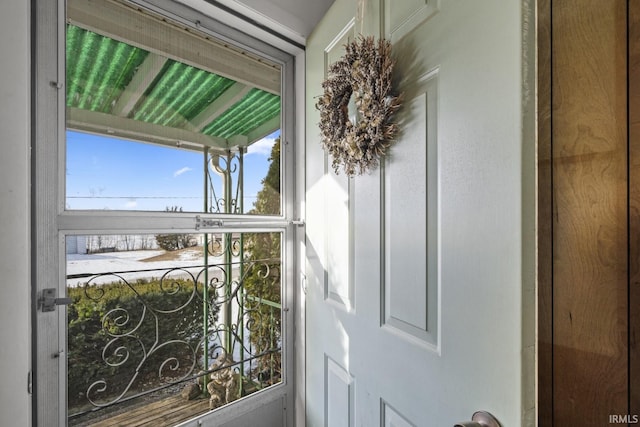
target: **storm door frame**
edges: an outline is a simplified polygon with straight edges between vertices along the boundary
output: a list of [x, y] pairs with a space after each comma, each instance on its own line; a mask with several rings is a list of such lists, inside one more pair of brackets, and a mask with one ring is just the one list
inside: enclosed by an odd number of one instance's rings
[[[66, 6], [64, 0], [32, 0], [32, 261], [32, 337], [33, 359], [32, 364], [33, 426], [61, 426], [67, 424], [65, 346], [66, 310], [61, 306], [50, 312], [41, 311], [44, 289], [53, 288], [57, 290], [57, 297], [65, 297], [65, 238], [69, 235], [120, 233], [194, 232], [196, 213], [75, 211], [66, 211], [64, 206], [65, 122], [65, 38]], [[281, 232], [283, 236], [282, 284], [283, 288], [283, 382], [268, 389], [268, 394], [260, 392], [197, 419], [205, 424], [215, 418], [217, 423], [234, 419], [277, 399], [283, 399], [283, 408], [294, 408], [294, 324], [297, 295], [301, 257], [297, 252], [303, 237], [299, 198], [303, 167], [296, 168], [295, 163], [301, 154], [295, 152], [295, 137], [298, 133], [294, 126], [295, 108], [294, 80], [295, 58], [290, 54], [228, 26], [178, 2], [167, 0], [131, 0], [132, 4], [152, 11], [268, 58], [281, 66], [282, 89], [281, 140], [283, 167], [281, 171], [282, 215], [273, 217], [214, 214], [199, 214], [208, 218], [223, 221], [224, 226], [213, 225], [211, 229], [201, 226], [198, 232]], [[294, 410], [287, 410], [283, 416], [289, 425], [293, 425]]]

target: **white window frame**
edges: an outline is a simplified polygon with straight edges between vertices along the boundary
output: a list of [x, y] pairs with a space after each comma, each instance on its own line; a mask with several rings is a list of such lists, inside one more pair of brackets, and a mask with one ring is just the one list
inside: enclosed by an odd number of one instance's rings
[[[64, 175], [66, 126], [65, 119], [65, 0], [35, 0], [33, 38], [34, 42], [33, 73], [33, 154], [34, 158], [32, 199], [33, 219], [34, 304], [32, 318], [34, 331], [33, 390], [33, 424], [39, 426], [62, 426], [67, 424], [66, 403], [66, 335], [60, 332], [66, 329], [66, 309], [60, 308], [44, 314], [37, 304], [45, 288], [55, 288], [61, 297], [65, 291], [65, 237], [69, 235], [123, 233], [194, 232], [195, 214], [179, 213], [81, 211], [64, 211], [65, 188]], [[304, 353], [294, 352], [294, 341], [303, 335], [297, 324], [294, 339], [294, 322], [305, 298], [296, 291], [304, 276], [295, 273], [301, 270], [304, 233], [301, 226], [304, 169], [300, 160], [305, 158], [302, 150], [296, 150], [295, 138], [305, 131], [295, 128], [296, 106], [300, 111], [300, 100], [295, 97], [295, 90], [300, 88], [300, 78], [294, 83], [296, 73], [304, 72], [299, 46], [286, 52], [221, 23], [183, 4], [169, 0], [130, 0], [134, 4], [210, 34], [274, 61], [282, 67], [282, 106], [281, 130], [283, 214], [277, 217], [200, 214], [222, 220], [224, 225], [210, 230], [202, 227], [199, 232], [281, 232], [283, 236], [283, 364], [284, 374], [282, 383], [221, 408], [184, 425], [222, 425], [246, 414], [256, 413], [271, 402], [282, 401], [285, 424], [294, 426], [294, 407], [303, 408], [304, 404], [294, 395], [304, 388], [304, 384], [297, 384], [304, 366]], [[303, 368], [296, 372], [293, 366], [300, 363]], [[296, 415], [297, 420], [305, 418], [303, 412]]]

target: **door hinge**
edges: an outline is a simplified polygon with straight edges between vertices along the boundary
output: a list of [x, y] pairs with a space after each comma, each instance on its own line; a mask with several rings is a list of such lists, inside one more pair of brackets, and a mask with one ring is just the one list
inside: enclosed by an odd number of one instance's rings
[[42, 312], [50, 312], [54, 311], [56, 306], [61, 305], [68, 305], [73, 303], [72, 298], [56, 298], [57, 290], [54, 288], [47, 288], [43, 289], [41, 298], [39, 300], [39, 306]]
[[33, 386], [32, 371], [29, 371], [28, 373], [27, 384], [27, 388], [28, 394], [30, 394], [31, 395], [33, 391]]

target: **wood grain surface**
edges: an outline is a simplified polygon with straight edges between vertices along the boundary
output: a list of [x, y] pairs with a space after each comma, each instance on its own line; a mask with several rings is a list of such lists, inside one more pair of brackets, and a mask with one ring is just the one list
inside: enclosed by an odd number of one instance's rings
[[630, 271], [629, 290], [629, 303], [630, 307], [629, 316], [630, 339], [629, 346], [629, 371], [630, 401], [629, 414], [640, 414], [640, 354], [637, 341], [640, 337], [640, 273], [640, 1], [629, 1], [629, 56], [628, 60], [629, 76], [629, 99], [629, 228], [629, 267]]
[[628, 279], [627, 130], [626, 1], [554, 0], [552, 4], [552, 63], [553, 261], [553, 426], [608, 426], [610, 414], [626, 414], [628, 409], [628, 350], [627, 345]]
[[551, 426], [553, 417], [552, 341], [553, 337], [552, 289], [553, 281], [552, 256], [553, 252], [552, 239], [552, 180], [551, 157], [551, 50], [551, 0], [539, 0], [537, 4], [538, 26], [538, 185], [538, 311], [538, 339], [537, 346], [538, 374], [538, 417], [540, 426]]
[[202, 398], [187, 401], [178, 395], [167, 398], [132, 409], [115, 416], [107, 417], [103, 420], [88, 424], [94, 427], [119, 427], [123, 426], [134, 427], [159, 427], [172, 426], [186, 421], [209, 411], [209, 400]]

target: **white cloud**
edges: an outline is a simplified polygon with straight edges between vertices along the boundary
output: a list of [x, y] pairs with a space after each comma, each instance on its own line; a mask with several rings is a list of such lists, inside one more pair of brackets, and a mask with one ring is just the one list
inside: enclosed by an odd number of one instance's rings
[[173, 176], [176, 177], [177, 177], [183, 174], [192, 170], [192, 168], [188, 167], [184, 167], [174, 172]]
[[266, 137], [247, 147], [247, 155], [252, 154], [257, 154], [265, 156], [270, 156], [272, 148], [275, 143], [276, 138]]
[[132, 199], [127, 202], [126, 202], [125, 206], [128, 210], [129, 209], [137, 207], [137, 201], [134, 199]]

